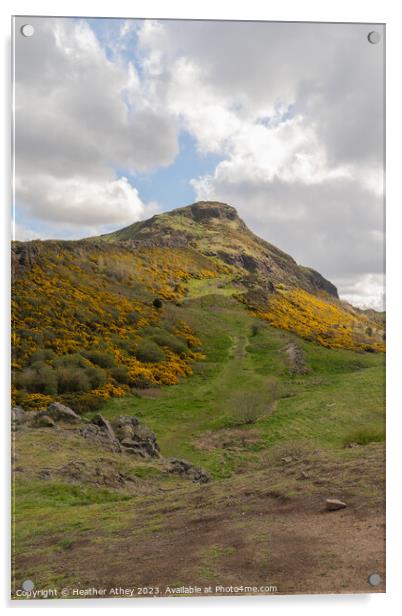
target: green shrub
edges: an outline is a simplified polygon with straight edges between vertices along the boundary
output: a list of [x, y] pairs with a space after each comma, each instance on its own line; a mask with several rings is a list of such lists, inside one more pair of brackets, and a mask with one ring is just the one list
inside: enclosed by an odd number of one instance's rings
[[91, 388], [96, 388], [101, 386], [105, 384], [107, 379], [107, 376], [105, 371], [99, 367], [91, 366], [85, 369], [85, 374], [88, 378], [91, 386]]
[[135, 354], [135, 345], [133, 340], [129, 338], [130, 339], [126, 339], [120, 338], [121, 337], [114, 335], [116, 336], [112, 336], [112, 340], [115, 345], [120, 348], [127, 352], [130, 356]]
[[71, 408], [78, 414], [82, 414], [99, 411], [106, 403], [105, 399], [90, 392], [85, 393], [81, 393], [74, 394], [72, 393], [60, 395], [58, 398], [62, 403]]
[[55, 352], [51, 349], [44, 349], [36, 351], [32, 354], [30, 361], [31, 364], [35, 362], [40, 361], [45, 362], [52, 361], [56, 356]]
[[24, 389], [30, 393], [39, 393], [47, 395], [52, 395], [56, 394], [58, 390], [56, 373], [52, 367], [43, 362], [37, 361], [29, 367], [20, 372], [15, 374], [14, 381], [17, 388]]
[[104, 352], [96, 350], [83, 350], [83, 355], [93, 363], [103, 368], [113, 368], [116, 364], [114, 357]]
[[124, 366], [119, 366], [117, 367], [112, 369], [111, 372], [112, 377], [119, 383], [124, 384], [128, 384], [129, 380], [128, 369]]
[[142, 374], [137, 374], [134, 378], [130, 378], [129, 383], [130, 386], [134, 388], [142, 389], [146, 389], [152, 387], [153, 385], [152, 381], [149, 380], [146, 376]]
[[90, 365], [86, 358], [82, 354], [78, 353], [74, 353], [72, 354], [68, 354], [58, 357], [52, 362], [55, 367], [63, 367], [70, 368], [68, 367], [76, 368], [80, 368], [84, 369]]
[[274, 401], [279, 398], [281, 394], [279, 381], [275, 377], [271, 377], [266, 380], [264, 389], [257, 391], [240, 391], [235, 394], [231, 400], [231, 417], [232, 421], [235, 425], [250, 424], [254, 423], [263, 415], [272, 410]]
[[136, 356], [141, 362], [146, 363], [156, 363], [164, 361], [166, 357], [164, 352], [156, 342], [149, 340], [142, 340], [138, 345], [136, 351]]
[[188, 348], [185, 342], [172, 334], [163, 330], [159, 330], [161, 331], [155, 334], [151, 337], [153, 341], [157, 343], [159, 346], [166, 347], [178, 354], [188, 354]]
[[89, 379], [85, 372], [74, 367], [62, 366], [57, 368], [58, 392], [62, 394], [68, 392], [84, 392], [89, 390], [91, 386]]
[[231, 419], [233, 424], [236, 425], [250, 424], [254, 423], [263, 415], [266, 405], [259, 392], [238, 392], [231, 400]]

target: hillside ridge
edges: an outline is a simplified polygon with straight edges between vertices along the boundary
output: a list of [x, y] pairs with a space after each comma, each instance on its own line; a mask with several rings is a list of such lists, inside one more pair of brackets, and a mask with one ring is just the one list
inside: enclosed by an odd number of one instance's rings
[[209, 257], [216, 257], [228, 264], [242, 269], [247, 274], [257, 274], [265, 278], [269, 284], [283, 283], [302, 288], [309, 292], [316, 293], [324, 292], [338, 299], [338, 292], [335, 285], [314, 269], [298, 265], [294, 258], [274, 245], [259, 237], [249, 229], [234, 207], [225, 203], [216, 201], [200, 201], [168, 212], [157, 214], [146, 220], [137, 222], [114, 232], [88, 239], [92, 241], [96, 239], [108, 242], [126, 242], [134, 248], [141, 246], [154, 247], [191, 247]]

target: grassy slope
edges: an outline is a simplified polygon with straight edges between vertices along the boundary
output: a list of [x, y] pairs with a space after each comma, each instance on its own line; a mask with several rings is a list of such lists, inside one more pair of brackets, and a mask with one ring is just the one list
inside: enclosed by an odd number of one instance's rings
[[[92, 450], [77, 437], [57, 443], [55, 453], [50, 454], [55, 435], [47, 429], [24, 434], [17, 439], [17, 465], [30, 469], [31, 475], [16, 474], [17, 496], [16, 543], [17, 579], [31, 578], [47, 583], [92, 583], [103, 580], [130, 583], [130, 575], [143, 584], [163, 581], [170, 572], [169, 583], [218, 581], [235, 582], [245, 577], [232, 558], [236, 551], [252, 581], [265, 573], [267, 556], [261, 547], [272, 549], [271, 571], [282, 549], [268, 543], [285, 531], [286, 514], [262, 516], [271, 510], [260, 506], [261, 489], [288, 499], [299, 498], [301, 488], [295, 477], [302, 464], [320, 449], [322, 458], [316, 472], [313, 459], [310, 465], [315, 481], [302, 482], [303, 500], [321, 497], [323, 480], [336, 494], [377, 504], [382, 500], [382, 444], [345, 450], [344, 444], [351, 441], [369, 442], [383, 440], [384, 416], [383, 381], [385, 356], [327, 349], [301, 340], [291, 334], [263, 324], [255, 336], [251, 336], [253, 319], [242, 306], [226, 294], [202, 296], [196, 285], [193, 297], [175, 309], [196, 326], [208, 358], [196, 365], [193, 376], [174, 386], [109, 401], [102, 411], [106, 417], [134, 413], [156, 432], [163, 456], [185, 457], [209, 470], [216, 482], [202, 487], [160, 475], [157, 464], [130, 461], [124, 471], [141, 478], [136, 490], [129, 492], [67, 483], [60, 480], [39, 481], [35, 474], [38, 469], [60, 466], [63, 461], [82, 459], [90, 463], [108, 458], [117, 466], [123, 464], [118, 455]], [[253, 425], [239, 429], [250, 440], [239, 439], [238, 429], [232, 430], [231, 401], [238, 390], [265, 391], [274, 375], [280, 382], [280, 399]], [[225, 515], [225, 524], [205, 522], [203, 539], [192, 545], [184, 542], [182, 528], [200, 516], [200, 506], [213, 517]], [[309, 374], [290, 376], [283, 347], [293, 340], [303, 349]], [[315, 575], [328, 576], [340, 554], [318, 544], [316, 555], [324, 551]], [[305, 518], [299, 514], [296, 521], [307, 525], [301, 533], [312, 532], [322, 518]], [[282, 574], [290, 592], [300, 587], [291, 585], [292, 572], [277, 568], [279, 581]], [[338, 577], [325, 587], [309, 580], [310, 590], [338, 588]], [[354, 523], [346, 520], [344, 529], [339, 528], [340, 537], [347, 536]], [[294, 456], [288, 470], [283, 471], [282, 455]], [[228, 435], [234, 437], [234, 446], [226, 447], [223, 442]], [[303, 554], [295, 538], [291, 548]], [[127, 553], [132, 553], [131, 568], [127, 569]], [[178, 554], [168, 538], [175, 536]], [[356, 584], [346, 578], [340, 587]], [[228, 531], [226, 536], [218, 534], [223, 527]], [[249, 511], [247, 523], [240, 516]], [[192, 559], [185, 565], [187, 551]]]
[[[318, 446], [341, 448], [348, 442], [360, 438], [357, 432], [370, 430], [380, 440], [384, 426], [383, 373], [384, 355], [360, 354], [345, 350], [333, 351], [301, 340], [289, 333], [263, 325], [255, 336], [251, 336], [252, 317], [232, 299], [214, 295], [185, 302], [183, 308], [187, 321], [197, 323], [197, 330], [203, 341], [207, 359], [196, 366], [193, 377], [169, 388], [164, 389], [157, 398], [131, 397], [110, 400], [102, 412], [109, 417], [129, 413], [135, 413], [156, 432], [163, 454], [187, 457], [209, 469], [216, 478], [227, 476], [236, 465], [244, 463], [244, 457], [258, 457], [258, 449], [285, 440], [312, 440]], [[239, 390], [252, 390], [261, 392], [262, 399], [273, 375], [280, 380], [280, 397], [274, 412], [268, 412], [255, 425], [260, 433], [259, 442], [235, 456], [222, 449], [204, 451], [197, 448], [197, 441], [203, 433], [231, 427], [231, 401]], [[285, 360], [284, 346], [292, 340], [297, 340], [311, 369], [310, 374], [290, 376]]]

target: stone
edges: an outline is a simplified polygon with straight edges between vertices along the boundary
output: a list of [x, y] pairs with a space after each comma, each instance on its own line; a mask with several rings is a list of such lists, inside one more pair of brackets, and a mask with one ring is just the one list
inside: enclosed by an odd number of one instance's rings
[[97, 414], [93, 420], [78, 431], [85, 438], [95, 440], [103, 448], [114, 451], [121, 451], [121, 445], [115, 434], [111, 425], [101, 414]]
[[156, 437], [152, 434], [144, 438], [134, 434], [133, 438], [127, 438], [122, 440], [121, 443], [125, 450], [130, 450], [130, 453], [137, 453], [143, 457], [160, 458], [160, 451], [159, 446], [156, 441]]
[[11, 427], [12, 431], [18, 430], [21, 426], [27, 422], [29, 418], [28, 413], [26, 413], [22, 407], [18, 406], [14, 406], [11, 410]]
[[62, 421], [70, 423], [80, 422], [81, 420], [80, 416], [75, 413], [72, 409], [58, 402], [53, 402], [48, 406], [47, 411], [47, 415], [56, 421]]
[[210, 477], [206, 471], [199, 467], [194, 466], [189, 462], [183, 459], [169, 458], [167, 461], [167, 467], [166, 469], [168, 473], [177, 474], [184, 476], [190, 479], [195, 483], [206, 483], [210, 481]]
[[101, 414], [97, 414], [93, 420], [92, 423], [93, 423], [104, 430], [112, 441], [113, 441], [117, 440], [113, 429], [109, 421], [104, 418]]
[[140, 423], [137, 417], [131, 416], [120, 416], [113, 424], [114, 432], [123, 448], [127, 453], [140, 455], [145, 458], [155, 458], [160, 457], [160, 449], [154, 433], [145, 426]]
[[347, 504], [340, 500], [336, 499], [326, 499], [325, 504], [326, 502], [326, 509], [329, 511], [334, 511], [342, 509], [347, 507]]
[[23, 423], [28, 420], [27, 419], [27, 414], [21, 406], [13, 406], [11, 410], [12, 421], [13, 421], [19, 424]]
[[128, 438], [132, 438], [139, 424], [139, 420], [135, 417], [119, 416], [113, 423], [114, 432], [119, 440], [121, 441]]
[[55, 422], [53, 418], [52, 417], [48, 415], [46, 411], [42, 412], [36, 413], [33, 423], [35, 427], [53, 427], [55, 426]]

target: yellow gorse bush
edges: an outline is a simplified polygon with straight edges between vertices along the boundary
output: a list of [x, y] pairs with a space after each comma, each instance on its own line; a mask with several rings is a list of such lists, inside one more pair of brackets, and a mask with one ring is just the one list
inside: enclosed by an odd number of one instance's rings
[[[110, 356], [116, 365], [126, 368], [129, 382], [134, 385], [143, 386], [178, 383], [179, 379], [192, 373], [191, 362], [204, 358], [199, 349], [201, 343], [184, 321], [175, 321], [169, 325], [170, 331], [187, 345], [189, 351], [182, 356], [164, 347], [165, 360], [157, 363], [145, 363], [138, 360], [132, 352], [144, 336], [144, 328], [162, 323], [166, 310], [153, 307], [153, 300], [156, 296], [164, 302], [179, 302], [186, 293], [185, 283], [192, 277], [210, 278], [218, 275], [219, 267], [191, 250], [181, 249], [145, 248], [140, 251], [134, 251], [124, 247], [107, 246], [81, 242], [71, 251], [68, 242], [42, 243], [32, 242], [40, 248], [40, 254], [29, 268], [17, 269], [14, 276], [12, 298], [12, 326], [13, 368], [17, 374], [28, 365], [35, 351], [50, 349], [59, 357], [96, 349]], [[116, 384], [110, 369], [106, 369], [107, 379], [106, 384], [91, 389], [91, 394], [102, 399], [125, 395], [129, 390], [128, 385]], [[24, 397], [24, 402], [32, 407], [41, 406], [56, 396], [45, 396], [39, 393], [32, 393]], [[18, 391], [14, 384], [13, 396], [16, 401]]]
[[[324, 346], [331, 348], [343, 348], [355, 350], [366, 350], [385, 351], [385, 345], [383, 339], [383, 331], [378, 324], [361, 314], [355, 314], [346, 310], [339, 301], [333, 299], [326, 295], [321, 297], [315, 296], [301, 289], [280, 290], [271, 296], [266, 309], [256, 309], [256, 315], [265, 320], [275, 327], [292, 331], [304, 338], [318, 342]], [[370, 335], [366, 334], [369, 329]]]

